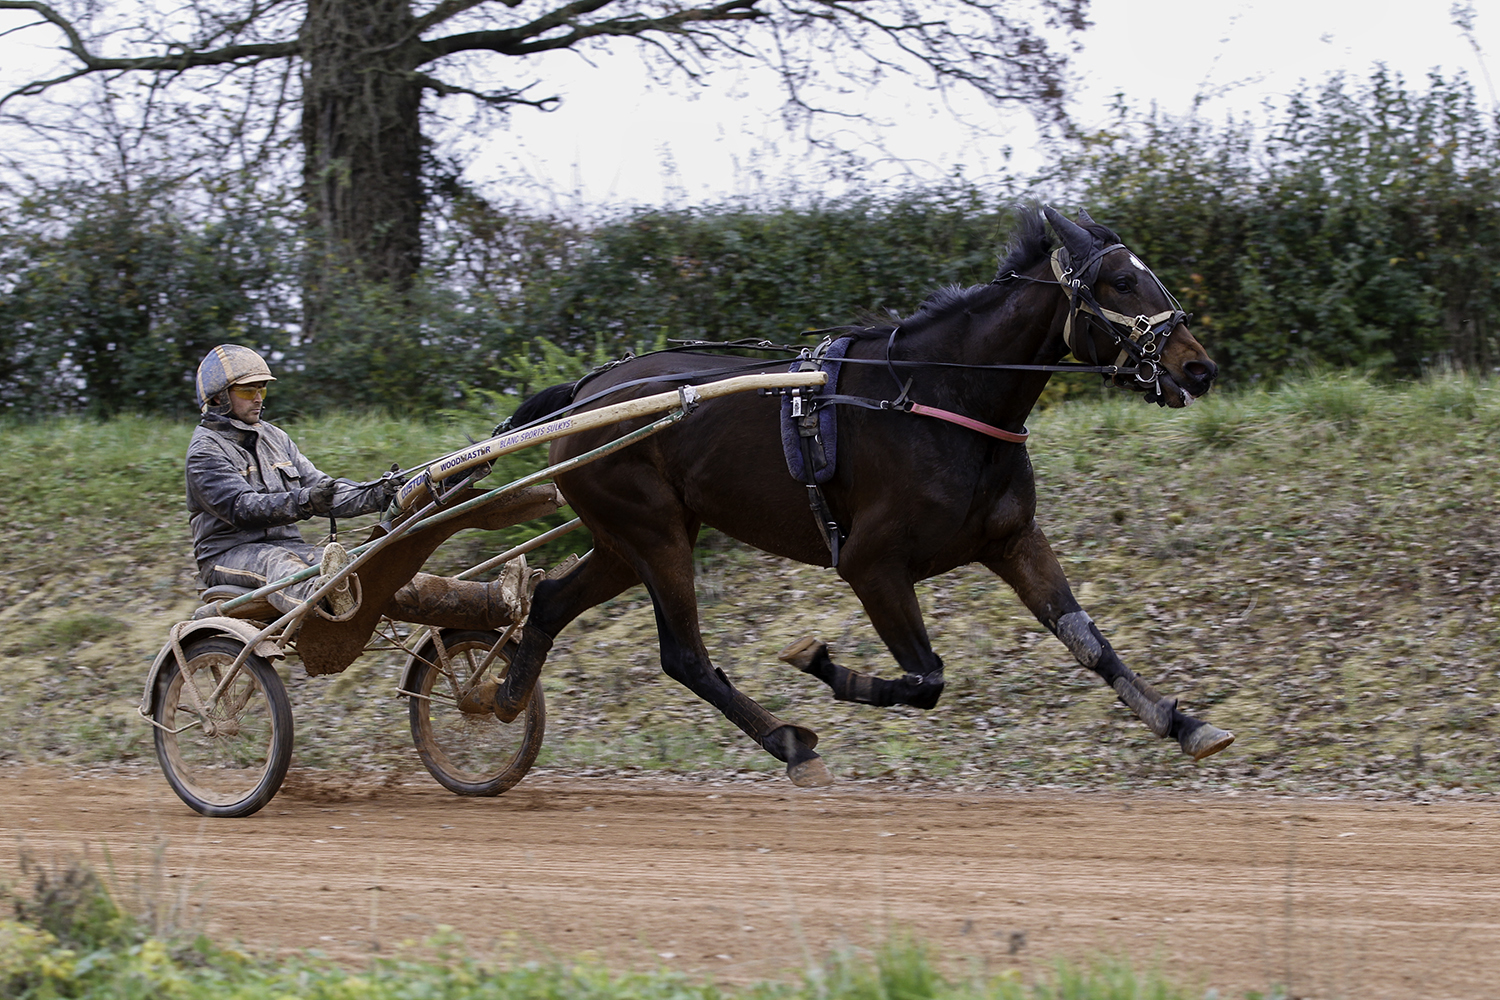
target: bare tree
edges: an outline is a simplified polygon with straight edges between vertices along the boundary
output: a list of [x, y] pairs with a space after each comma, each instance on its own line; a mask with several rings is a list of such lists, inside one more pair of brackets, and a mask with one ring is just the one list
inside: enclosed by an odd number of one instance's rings
[[[1061, 116], [1066, 57], [1052, 39], [1086, 28], [1087, 0], [935, 0], [726, 0], [698, 5], [677, 0], [194, 0], [168, 11], [144, 6], [128, 12], [90, 0], [0, 0], [0, 10], [29, 11], [37, 17], [26, 29], [61, 33], [65, 60], [54, 75], [38, 77], [0, 97], [2, 107], [87, 76], [117, 82], [144, 74], [159, 82], [200, 81], [210, 73], [214, 88], [250, 73], [277, 108], [300, 108], [303, 188], [314, 245], [324, 248], [308, 277], [313, 299], [332, 273], [329, 262], [364, 279], [404, 288], [421, 264], [423, 122], [435, 99], [463, 95], [489, 108], [551, 107], [557, 99], [543, 92], [537, 56], [564, 50], [583, 53], [628, 38], [647, 48], [665, 70], [696, 81], [723, 61], [764, 66], [780, 75], [793, 114], [827, 112], [816, 95], [827, 80], [864, 91], [891, 74], [906, 74], [935, 89], [964, 86], [997, 103], [1025, 103], [1043, 118]], [[475, 85], [475, 79], [515, 81], [512, 85]], [[283, 81], [280, 88], [264, 83], [269, 69]]]

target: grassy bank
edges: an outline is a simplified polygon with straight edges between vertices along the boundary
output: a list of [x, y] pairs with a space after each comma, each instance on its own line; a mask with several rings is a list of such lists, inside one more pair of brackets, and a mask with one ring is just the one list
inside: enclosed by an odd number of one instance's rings
[[597, 963], [520, 961], [511, 956], [474, 956], [452, 935], [409, 945], [412, 955], [374, 958], [362, 969], [348, 969], [310, 952], [289, 960], [268, 960], [195, 934], [173, 921], [180, 914], [159, 909], [136, 911], [119, 903], [101, 878], [78, 862], [44, 865], [22, 858], [30, 884], [0, 895], [16, 919], [0, 919], [0, 996], [26, 1000], [66, 997], [87, 1000], [234, 998], [238, 1000], [414, 1000], [419, 997], [452, 1000], [1076, 1000], [1180, 1000], [1194, 995], [1154, 973], [1141, 973], [1126, 964], [1107, 960], [1088, 966], [1059, 964], [1035, 983], [1023, 983], [1014, 972], [955, 980], [943, 974], [927, 949], [911, 939], [894, 939], [875, 953], [841, 952], [785, 981], [726, 988], [671, 972], [617, 973]]
[[[1393, 388], [1346, 376], [1320, 376], [1275, 391], [1211, 397], [1185, 411], [1166, 412], [1119, 393], [1070, 402], [1033, 418], [1031, 452], [1039, 480], [1039, 515], [1083, 602], [1128, 663], [1195, 713], [1239, 733], [1232, 749], [1198, 766], [1150, 735], [1026, 613], [1001, 581], [975, 566], [926, 582], [920, 591], [935, 645], [948, 663], [949, 690], [932, 713], [837, 705], [820, 685], [774, 659], [782, 644], [816, 631], [847, 664], [890, 674], [894, 668], [847, 588], [829, 571], [781, 563], [710, 533], [701, 544], [700, 593], [706, 640], [719, 666], [781, 716], [816, 729], [835, 774], [971, 786], [1351, 792], [1422, 796], [1500, 792], [1500, 640], [1494, 599], [1500, 586], [1499, 382], [1444, 378]], [[149, 731], [134, 715], [144, 673], [170, 625], [195, 607], [180, 474], [189, 426], [124, 419], [105, 425], [68, 422], [0, 431], [0, 565], [0, 645], [9, 663], [0, 709], [0, 757], [77, 764], [152, 763]], [[544, 677], [550, 724], [540, 766], [587, 774], [652, 769], [698, 777], [777, 780], [778, 766], [657, 668], [653, 616], [639, 588], [588, 614], [559, 639]], [[293, 778], [328, 769], [355, 782], [419, 769], [394, 690], [396, 662], [368, 655], [339, 677], [308, 679], [288, 669], [298, 726]], [[485, 417], [454, 425], [340, 418], [290, 428], [320, 468], [360, 478], [435, 455], [490, 431]], [[437, 555], [439, 568], [455, 569], [494, 549], [501, 539], [463, 535]]]

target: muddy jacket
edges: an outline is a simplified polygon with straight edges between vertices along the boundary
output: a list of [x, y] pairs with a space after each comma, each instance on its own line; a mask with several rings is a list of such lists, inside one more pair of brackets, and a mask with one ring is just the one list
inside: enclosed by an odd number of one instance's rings
[[[201, 570], [226, 551], [243, 544], [262, 542], [304, 542], [295, 522], [314, 516], [308, 497], [313, 488], [331, 479], [308, 461], [284, 431], [263, 420], [251, 426], [231, 417], [209, 414], [194, 431], [186, 456], [186, 493], [196, 559]], [[363, 485], [339, 479], [331, 515], [343, 518], [380, 510], [385, 495], [379, 483]]]

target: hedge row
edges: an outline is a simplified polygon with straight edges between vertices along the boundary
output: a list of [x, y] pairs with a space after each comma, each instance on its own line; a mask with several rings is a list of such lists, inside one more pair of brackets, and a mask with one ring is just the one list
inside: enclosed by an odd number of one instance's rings
[[1381, 70], [1363, 82], [1337, 78], [1294, 96], [1264, 121], [1136, 116], [1124, 106], [1113, 128], [1079, 138], [1047, 173], [981, 189], [959, 178], [935, 188], [769, 206], [740, 203], [628, 211], [589, 224], [494, 204], [450, 180], [434, 183], [428, 273], [417, 287], [399, 292], [351, 284], [329, 297], [315, 344], [300, 337], [301, 246], [294, 206], [221, 190], [208, 199], [188, 180], [140, 179], [119, 190], [82, 185], [10, 191], [0, 221], [0, 412], [26, 417], [60, 412], [188, 414], [192, 369], [208, 347], [227, 340], [257, 346], [276, 360], [283, 398], [306, 410], [354, 404], [425, 414], [453, 406], [474, 388], [519, 388], [524, 357], [540, 342], [609, 355], [672, 338], [796, 340], [803, 332], [870, 314], [911, 311], [934, 286], [989, 280], [1018, 203], [1039, 196], [1112, 224], [1182, 298], [1231, 383], [1249, 383], [1311, 366], [1346, 366], [1398, 377], [1438, 368], [1490, 370], [1500, 358], [1500, 126], [1464, 81], [1431, 77], [1420, 89]]

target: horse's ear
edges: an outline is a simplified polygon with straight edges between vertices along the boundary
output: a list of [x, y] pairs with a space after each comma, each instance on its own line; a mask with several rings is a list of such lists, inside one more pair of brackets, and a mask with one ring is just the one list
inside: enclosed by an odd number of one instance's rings
[[1085, 209], [1080, 209], [1077, 218], [1077, 223], [1081, 226], [1088, 226], [1096, 224]]
[[1094, 249], [1095, 239], [1091, 234], [1076, 224], [1068, 220], [1049, 206], [1043, 206], [1043, 212], [1054, 231], [1062, 241], [1071, 258], [1075, 261], [1084, 261]]

